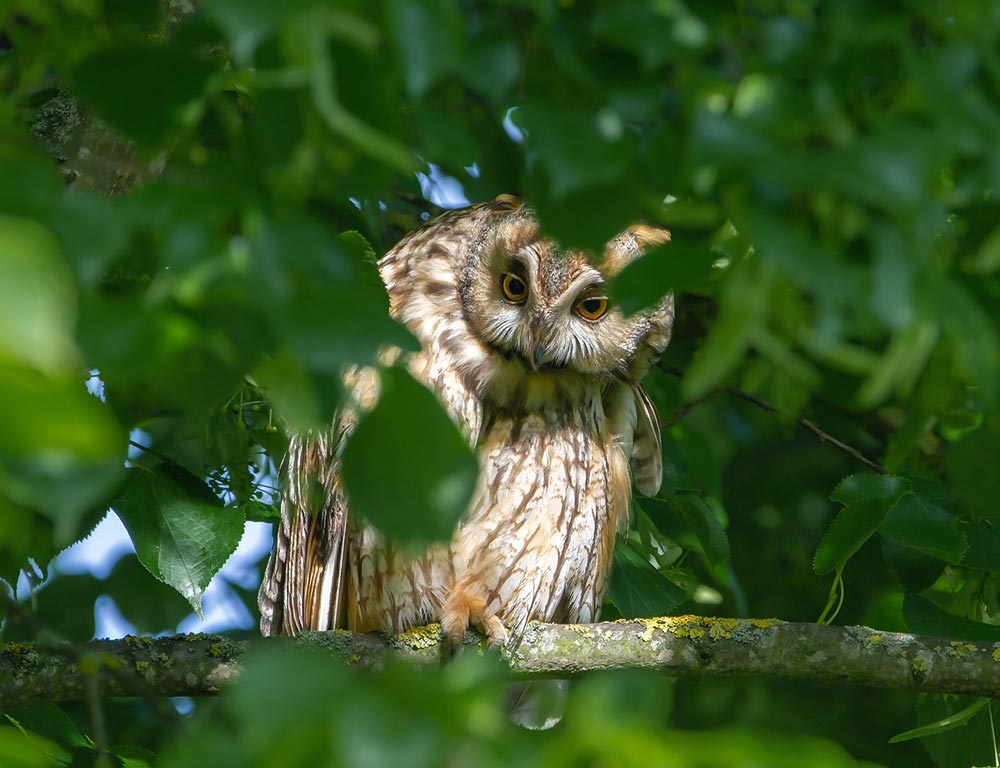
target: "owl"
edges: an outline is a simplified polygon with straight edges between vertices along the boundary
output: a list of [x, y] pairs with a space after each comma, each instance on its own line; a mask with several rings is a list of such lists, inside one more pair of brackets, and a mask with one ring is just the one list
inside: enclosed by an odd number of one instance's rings
[[354, 515], [340, 480], [340, 455], [359, 418], [379, 400], [378, 367], [352, 368], [343, 375], [349, 399], [326, 432], [292, 436], [287, 461], [288, 474], [275, 545], [259, 592], [263, 634], [295, 634], [303, 630], [398, 631], [437, 621], [450, 642], [458, 645], [471, 625], [497, 644], [522, 633], [529, 621], [584, 623], [597, 620], [610, 571], [616, 533], [627, 527], [633, 483], [642, 494], [655, 495], [662, 477], [658, 417], [640, 382], [670, 340], [674, 305], [670, 294], [644, 312], [627, 315], [614, 306], [605, 289], [608, 279], [642, 254], [644, 248], [670, 239], [666, 230], [637, 224], [614, 238], [596, 259], [562, 247], [543, 235], [531, 210], [506, 194], [490, 202], [447, 213], [404, 238], [377, 263], [389, 295], [391, 315], [409, 329], [423, 346], [418, 353], [385, 352], [380, 364], [404, 364], [413, 376], [431, 390], [477, 452], [480, 472], [472, 500], [449, 540], [416, 552], [392, 546], [372, 525]]

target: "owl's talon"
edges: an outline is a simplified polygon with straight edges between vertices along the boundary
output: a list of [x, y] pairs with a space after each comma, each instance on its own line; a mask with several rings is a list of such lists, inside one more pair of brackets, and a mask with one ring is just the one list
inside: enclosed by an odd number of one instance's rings
[[506, 643], [508, 639], [508, 631], [499, 617], [495, 614], [483, 615], [482, 622], [484, 631], [491, 647], [503, 647]]

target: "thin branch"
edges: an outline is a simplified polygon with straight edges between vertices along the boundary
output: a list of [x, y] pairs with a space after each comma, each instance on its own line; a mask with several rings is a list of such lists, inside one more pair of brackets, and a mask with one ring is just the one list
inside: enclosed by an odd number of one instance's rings
[[[630, 668], [654, 669], [675, 676], [746, 676], [809, 679], [873, 687], [1000, 698], [1000, 644], [970, 643], [861, 628], [762, 620], [742, 620], [687, 616], [581, 625], [530, 624], [516, 649], [502, 651], [514, 674], [523, 678], [572, 676], [585, 671]], [[100, 655], [106, 665], [128, 670], [132, 675], [100, 678], [101, 691], [106, 695], [136, 695], [128, 681], [137, 679], [161, 696], [214, 695], [240, 675], [242, 657], [250, 646], [298, 646], [326, 652], [346, 663], [378, 668], [390, 656], [427, 664], [441, 663], [440, 627], [433, 625], [392, 637], [344, 632], [306, 633], [295, 639], [265, 638], [251, 642], [204, 635], [92, 641], [84, 649]], [[78, 700], [84, 695], [84, 676], [69, 659], [44, 653], [31, 644], [8, 644], [0, 655], [0, 709], [30, 702]], [[470, 632], [466, 642], [479, 642]]]
[[[765, 411], [791, 418], [803, 428], [811, 432], [822, 442], [827, 443], [849, 455], [857, 461], [878, 474], [886, 474], [886, 470], [883, 466], [868, 458], [857, 449], [827, 433], [811, 420], [801, 417], [791, 417], [769, 402], [737, 388], [728, 387], [714, 390], [699, 398], [684, 404], [677, 409], [665, 423], [667, 427], [672, 426], [693, 409], [719, 393], [723, 392], [749, 403]], [[684, 371], [674, 366], [661, 362], [658, 367], [668, 374], [680, 379], [684, 379]]]
[[107, 739], [106, 723], [97, 677], [99, 665], [93, 664], [94, 669], [84, 673], [83, 686], [84, 701], [90, 716], [91, 724], [91, 731], [94, 744], [95, 762], [106, 761]]

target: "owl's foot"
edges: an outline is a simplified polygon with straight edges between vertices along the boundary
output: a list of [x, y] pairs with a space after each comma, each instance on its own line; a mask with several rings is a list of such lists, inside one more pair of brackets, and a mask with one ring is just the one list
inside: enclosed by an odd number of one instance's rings
[[499, 616], [488, 608], [482, 597], [466, 588], [456, 587], [449, 594], [440, 619], [441, 626], [445, 636], [446, 649], [453, 656], [462, 646], [467, 628], [472, 625], [483, 633], [491, 646], [502, 646], [507, 640], [508, 632]]

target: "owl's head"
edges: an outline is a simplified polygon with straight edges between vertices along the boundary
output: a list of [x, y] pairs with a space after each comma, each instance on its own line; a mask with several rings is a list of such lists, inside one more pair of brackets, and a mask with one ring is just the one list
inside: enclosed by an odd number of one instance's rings
[[541, 237], [537, 223], [528, 209], [519, 208], [492, 216], [470, 254], [460, 285], [464, 316], [479, 340], [509, 360], [519, 360], [528, 372], [570, 371], [581, 374], [621, 376], [636, 379], [644, 375], [652, 359], [662, 351], [669, 339], [673, 316], [673, 300], [669, 294], [651, 308], [627, 316], [608, 297], [607, 281], [650, 246], [668, 241], [668, 231], [643, 225], [632, 226], [609, 242], [602, 257], [592, 260], [579, 251], [565, 250], [550, 239]]

